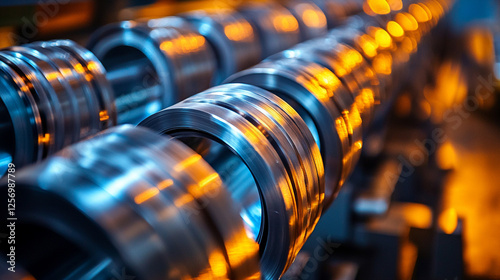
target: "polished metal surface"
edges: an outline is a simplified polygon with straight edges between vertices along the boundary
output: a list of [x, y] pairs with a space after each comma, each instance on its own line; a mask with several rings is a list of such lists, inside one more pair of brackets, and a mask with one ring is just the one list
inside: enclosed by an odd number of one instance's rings
[[212, 47], [214, 51], [217, 61], [217, 66], [212, 85], [218, 85], [231, 74], [240, 71], [256, 64], [260, 61], [262, 52], [260, 39], [254, 27], [240, 14], [234, 10], [226, 9], [220, 9], [216, 10], [199, 10], [179, 15], [188, 20], [196, 31], [205, 37]]
[[271, 2], [266, 3], [260, 2], [247, 2], [240, 6], [238, 10], [254, 27], [260, 39], [262, 49], [261, 58], [263, 59], [271, 55], [284, 50], [300, 42], [300, 37], [299, 24], [296, 18], [284, 7], [279, 4]]
[[178, 17], [168, 17], [144, 22], [127, 21], [106, 26], [95, 32], [87, 46], [102, 62], [108, 73], [108, 78], [116, 94], [115, 106], [118, 112], [118, 124], [129, 123], [136, 124], [149, 115], [188, 97], [209, 87], [212, 81], [216, 65], [214, 54], [212, 48], [203, 36], [190, 29], [189, 23]]
[[236, 74], [229, 78], [228, 82], [246, 83], [261, 87], [272, 92], [287, 101], [301, 116], [306, 122], [309, 128], [315, 135], [316, 141], [320, 149], [325, 166], [325, 204], [327, 205], [333, 200], [341, 185], [349, 173], [351, 163], [349, 133], [348, 126], [342, 112], [333, 100], [336, 95], [332, 87], [345, 92], [339, 80], [335, 85], [335, 80], [327, 81], [328, 89], [323, 88], [316, 78], [307, 74], [308, 63], [295, 59], [284, 59], [271, 62], [265, 62], [249, 69]]
[[[359, 1], [297, 1], [282, 6], [276, 3], [243, 3], [237, 10], [197, 11], [176, 16], [144, 21], [127, 21], [104, 27], [94, 34], [88, 46], [95, 55], [67, 40], [37, 43], [6, 49], [0, 52], [0, 132], [7, 137], [0, 138], [0, 173], [13, 161], [19, 167], [50, 157], [42, 163], [20, 170], [17, 175], [18, 209], [24, 235], [20, 237], [21, 265], [36, 278], [110, 279], [114, 271], [127, 270], [139, 279], [272, 279], [283, 276], [314, 229], [323, 212], [331, 205], [356, 165], [367, 137], [380, 127], [372, 125], [385, 118], [400, 89], [402, 80], [411, 76], [408, 66], [422, 39], [444, 14], [448, 6], [428, 12], [426, 19], [417, 20], [405, 10], [379, 15], [350, 17], [344, 24], [327, 33], [326, 26], [336, 26], [361, 7]], [[124, 126], [110, 129], [95, 137], [60, 150], [118, 123], [139, 123], [139, 128]], [[41, 242], [52, 248], [53, 258], [46, 258]], [[225, 81], [222, 85], [207, 90], [208, 86]], [[261, 63], [235, 74], [264, 58]], [[6, 189], [7, 182], [3, 179], [0, 189]], [[387, 203], [387, 191], [381, 197]], [[427, 0], [433, 6], [438, 0]]]
[[[250, 219], [247, 224], [252, 230], [260, 244], [262, 272], [268, 280], [279, 277], [290, 264], [309, 235], [320, 215], [323, 198], [323, 180], [324, 172], [320, 154], [313, 137], [300, 117], [291, 107], [277, 97], [263, 90], [249, 85], [228, 84], [205, 91], [148, 118], [140, 124], [163, 134], [171, 135], [189, 145], [201, 154], [214, 167], [233, 194], [233, 198], [254, 197], [252, 202], [245, 202], [242, 217]], [[245, 174], [252, 177], [245, 180], [256, 184], [240, 185], [229, 185], [240, 182], [232, 178], [242, 173], [232, 173], [232, 169], [239, 169], [243, 163], [248, 170]], [[240, 158], [239, 167], [223, 165], [218, 162], [224, 155], [220, 153], [230, 153]], [[208, 140], [203, 144], [192, 142], [193, 138]], [[246, 213], [257, 213], [249, 218]], [[212, 147], [213, 141], [220, 143]], [[259, 193], [258, 199], [255, 191]], [[221, 145], [227, 148], [221, 149]]]
[[[339, 79], [343, 85], [350, 93], [350, 100], [340, 97], [345, 102], [351, 103], [355, 102], [358, 110], [363, 118], [363, 124], [366, 128], [371, 123], [375, 108], [375, 103], [380, 104], [379, 89], [379, 83], [374, 71], [369, 67], [360, 53], [346, 45], [338, 43], [336, 40], [330, 37], [322, 38], [308, 41], [283, 52], [270, 57], [271, 61], [282, 58], [295, 58], [309, 62], [317, 63], [331, 71], [331, 73], [317, 67], [316, 72], [310, 74], [314, 77], [319, 75], [317, 73], [326, 73], [324, 79]], [[310, 67], [312, 72], [314, 67]], [[334, 76], [336, 78], [329, 78]]]
[[[35, 277], [43, 279], [59, 279], [65, 276], [74, 279], [88, 279], [89, 267], [99, 268], [95, 278], [111, 277], [114, 269], [127, 271], [132, 275], [141, 279], [180, 279], [202, 277], [219, 279], [255, 279], [259, 278], [258, 259], [258, 246], [246, 235], [242, 220], [217, 174], [196, 154], [180, 143], [168, 137], [161, 137], [146, 129], [124, 126], [111, 129], [93, 138], [63, 150], [40, 165], [28, 168], [17, 174], [17, 216], [21, 222], [18, 239], [27, 241], [18, 245], [18, 250], [33, 250], [29, 244], [48, 234], [44, 241], [54, 246], [60, 257], [53, 260], [44, 260], [42, 252], [35, 251], [31, 254], [20, 254], [27, 270]], [[81, 266], [87, 274], [74, 276]], [[246, 250], [244, 257], [237, 253], [242, 247]], [[44, 263], [46, 267], [33, 266], [34, 263]], [[96, 262], [90, 267], [91, 260]]]
[[298, 25], [299, 23], [300, 37], [301, 41], [305, 41], [311, 39], [322, 36], [326, 34], [328, 29], [327, 22], [327, 18], [323, 12], [317, 5], [310, 1], [300, 0], [295, 0], [286, 3], [285, 6], [293, 15], [297, 19]]
[[73, 42], [64, 40], [41, 43], [37, 43], [5, 49], [0, 52], [2, 79], [2, 108], [0, 112], [4, 115], [2, 129], [6, 130], [6, 137], [2, 139], [5, 157], [10, 156], [15, 164], [21, 167], [34, 162], [39, 161], [64, 147], [96, 133], [106, 128], [116, 124], [116, 114], [112, 101], [113, 96], [107, 80], [103, 77], [104, 71], [98, 60], [90, 53]]

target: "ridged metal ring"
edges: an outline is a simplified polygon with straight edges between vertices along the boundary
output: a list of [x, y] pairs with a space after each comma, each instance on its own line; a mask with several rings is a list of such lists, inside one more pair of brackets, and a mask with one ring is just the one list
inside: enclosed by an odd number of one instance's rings
[[[376, 80], [375, 73], [366, 65], [362, 56], [355, 50], [345, 45], [339, 43], [327, 37], [327, 38], [314, 39], [298, 45], [290, 49], [270, 57], [270, 61], [285, 58], [295, 58], [310, 62], [313, 62], [329, 69], [342, 83], [349, 91], [353, 99], [350, 103], [355, 102], [362, 117], [365, 130], [371, 122], [375, 109], [375, 102], [379, 103], [378, 96], [378, 80]], [[319, 75], [321, 78], [321, 72], [317, 72]], [[366, 75], [371, 75], [371, 77], [366, 77]], [[316, 73], [312, 76], [316, 77]]]
[[261, 59], [261, 46], [258, 35], [251, 24], [241, 15], [234, 10], [226, 9], [219, 9], [217, 10], [199, 10], [179, 15], [188, 20], [196, 31], [205, 37], [212, 46], [216, 56], [218, 64], [212, 85], [218, 85], [231, 74], [257, 64]]
[[[259, 279], [258, 245], [247, 236], [238, 209], [232, 202], [217, 174], [199, 156], [177, 141], [156, 134], [143, 128], [125, 126], [111, 129], [98, 136], [65, 149], [42, 164], [25, 169], [16, 176], [18, 202], [23, 205], [18, 207], [16, 213], [26, 225], [51, 233], [57, 244], [67, 244], [67, 254], [86, 253], [94, 258], [59, 271], [56, 278], [84, 276], [78, 273], [86, 273], [86, 277], [111, 276], [115, 269], [120, 273], [124, 271], [142, 279], [180, 279], [202, 277], [213, 279]], [[48, 276], [36, 268], [26, 267], [36, 277]], [[237, 254], [244, 247], [245, 257]], [[8, 186], [5, 179], [1, 184], [3, 189]], [[58, 265], [50, 259], [51, 266]]]
[[300, 42], [300, 38], [299, 25], [297, 19], [284, 7], [276, 3], [249, 2], [244, 4], [238, 8], [238, 11], [253, 25], [259, 36], [262, 47], [262, 59], [263, 59], [271, 55], [284, 50]]
[[[212, 142], [208, 145], [197, 146], [203, 157], [218, 171], [226, 185], [233, 193], [233, 198], [239, 196], [245, 198], [253, 195], [246, 193], [258, 191], [260, 199], [245, 207], [254, 207], [255, 202], [262, 206], [259, 221], [251, 221], [247, 224], [258, 229], [253, 231], [260, 243], [262, 256], [261, 265], [263, 274], [266, 279], [274, 279], [282, 274], [291, 263], [309, 234], [312, 226], [317, 222], [317, 217], [321, 212], [323, 173], [320, 154], [312, 136], [299, 116], [288, 106], [281, 108], [278, 104], [285, 104], [271, 94], [261, 89], [247, 85], [223, 85], [201, 93], [162, 111], [146, 119], [140, 124], [164, 134], [168, 134], [189, 144], [191, 139], [200, 139], [215, 140], [227, 148], [222, 150]], [[217, 161], [225, 157], [207, 151], [207, 149], [215, 150], [215, 153], [233, 154], [242, 160], [239, 164], [245, 165], [255, 182], [248, 190], [244, 189], [224, 168], [239, 169], [234, 165], [220, 167]], [[241, 217], [247, 217], [245, 211]]]
[[94, 72], [99, 72], [99, 62], [92, 56], [81, 58], [61, 48], [52, 46], [62, 44], [67, 48], [76, 51], [82, 51], [79, 46], [70, 41], [55, 41], [47, 43], [35, 43], [28, 45], [8, 48], [0, 52], [0, 64], [4, 79], [2, 84], [8, 94], [2, 95], [2, 113], [10, 117], [3, 119], [9, 122], [4, 127], [12, 135], [5, 137], [4, 141], [15, 141], [15, 143], [6, 143], [2, 146], [7, 147], [14, 163], [19, 167], [39, 161], [64, 147], [96, 133], [103, 129], [116, 124], [116, 117], [112, 101], [113, 95], [109, 90], [105, 79], [95, 87], [88, 82], [99, 77], [89, 77], [85, 69], [92, 67]]
[[303, 61], [295, 59], [284, 59], [271, 62], [265, 62], [231, 76], [226, 82], [244, 83], [254, 85], [270, 91], [282, 98], [294, 108], [306, 122], [320, 148], [325, 167], [325, 208], [333, 201], [341, 185], [348, 175], [351, 163], [343, 163], [350, 159], [349, 154], [351, 150], [350, 145], [348, 127], [345, 119], [334, 100], [335, 93], [327, 91], [305, 71], [306, 66]]
[[[187, 101], [191, 102], [210, 103], [231, 107], [237, 111], [245, 112], [250, 120], [270, 131], [269, 136], [274, 135], [277, 140], [271, 139], [271, 142], [277, 141], [276, 150], [282, 150], [280, 158], [287, 158], [289, 168], [293, 167], [290, 177], [297, 177], [293, 181], [297, 194], [301, 194], [302, 199], [297, 205], [302, 205], [304, 222], [303, 226], [305, 241], [314, 227], [321, 213], [321, 205], [324, 198], [324, 169], [320, 153], [315, 141], [307, 126], [291, 106], [273, 94], [258, 90], [251, 86], [239, 84], [228, 84], [206, 91], [202, 94], [196, 95]], [[233, 96], [236, 91], [238, 96]]]
[[178, 17], [168, 17], [144, 22], [127, 21], [106, 26], [95, 32], [91, 38], [88, 47], [101, 61], [108, 72], [107, 77], [112, 85], [115, 92], [118, 115], [118, 123], [132, 123], [136, 124], [151, 114], [210, 87], [216, 65], [215, 58], [211, 47], [203, 36], [190, 29], [186, 20]]

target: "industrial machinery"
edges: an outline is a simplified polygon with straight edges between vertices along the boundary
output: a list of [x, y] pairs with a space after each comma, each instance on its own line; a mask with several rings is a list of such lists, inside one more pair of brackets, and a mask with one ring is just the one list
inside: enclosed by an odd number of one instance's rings
[[[451, 35], [450, 18], [454, 0], [294, 0], [284, 2], [258, 1], [235, 3], [211, 3], [202, 9], [172, 9], [172, 3], [129, 3], [123, 8], [123, 0], [91, 5], [122, 10], [106, 25], [97, 15], [85, 40], [45, 38], [12, 44], [0, 51], [0, 193], [1, 204], [0, 219], [6, 223], [0, 231], [0, 279], [439, 279], [458, 279], [475, 276], [464, 271], [463, 232], [466, 223], [443, 203], [443, 185], [450, 171], [450, 144], [446, 142], [435, 112], [445, 111], [445, 120], [456, 117], [447, 111], [455, 102], [432, 102], [434, 96], [450, 90], [440, 83], [457, 76], [455, 91], [462, 93], [466, 111], [475, 100], [478, 108], [490, 100], [485, 94], [466, 99], [468, 84], [460, 87], [464, 70], [456, 70], [443, 54], [454, 39]], [[473, 39], [477, 41], [469, 50], [476, 60], [466, 61], [478, 73], [490, 73], [499, 58], [482, 53], [484, 47], [498, 43], [493, 31]], [[40, 3], [35, 7], [78, 7], [84, 3]]]

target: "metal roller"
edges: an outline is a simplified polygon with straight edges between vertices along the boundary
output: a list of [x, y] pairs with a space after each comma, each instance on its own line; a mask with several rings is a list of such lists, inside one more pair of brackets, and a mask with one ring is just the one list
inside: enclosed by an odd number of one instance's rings
[[300, 33], [300, 37], [301, 41], [305, 41], [311, 39], [322, 36], [326, 34], [328, 29], [326, 17], [322, 10], [318, 6], [312, 2], [304, 0], [294, 0], [285, 4], [285, 6], [293, 15], [297, 19], [299, 26]]
[[[357, 109], [362, 116], [364, 128], [366, 129], [373, 117], [375, 103], [380, 104], [379, 89], [379, 82], [374, 72], [367, 64], [359, 52], [345, 45], [341, 44], [328, 37], [304, 42], [290, 49], [270, 57], [270, 61], [285, 58], [297, 58], [309, 62], [313, 62], [327, 68], [335, 75], [350, 92], [352, 97], [350, 103], [355, 102]], [[326, 71], [319, 70], [311, 76], [317, 76]]]
[[[98, 136], [65, 149], [41, 164], [23, 170], [16, 174], [16, 189], [18, 228], [17, 260], [37, 279], [110, 279], [117, 273], [126, 273], [140, 279], [191, 279], [201, 277], [212, 279], [258, 279], [260, 275], [258, 261], [258, 245], [248, 237], [237, 207], [233, 204], [218, 175], [199, 156], [182, 144], [168, 137], [161, 137], [147, 129], [123, 126], [111, 129]], [[55, 258], [47, 258], [45, 250], [39, 244], [40, 240], [52, 248]], [[1, 184], [2, 189], [8, 187], [5, 179]], [[1, 194], [6, 197], [7, 191]]]
[[[301, 116], [306, 122], [309, 128], [313, 133], [320, 149], [325, 165], [325, 208], [334, 200], [341, 186], [351, 171], [353, 158], [357, 158], [358, 151], [361, 147], [360, 131], [361, 123], [359, 115], [351, 121], [350, 116], [343, 114], [349, 104], [356, 105], [351, 103], [343, 103], [342, 100], [348, 101], [351, 97], [349, 92], [345, 89], [337, 78], [327, 69], [316, 64], [294, 59], [283, 59], [277, 61], [265, 62], [230, 77], [226, 82], [237, 82], [255, 85], [275, 93], [289, 103]], [[308, 67], [315, 67], [323, 72], [320, 77], [311, 76]], [[325, 79], [320, 82], [317, 78], [324, 77], [325, 72], [332, 80]]]
[[101, 61], [108, 72], [107, 76], [115, 92], [118, 115], [118, 124], [131, 123], [136, 124], [151, 114], [210, 87], [216, 67], [216, 62], [212, 48], [204, 37], [191, 29], [189, 23], [178, 17], [169, 17], [145, 22], [128, 21], [103, 27], [93, 34], [88, 46]]
[[0, 52], [0, 68], [3, 78], [1, 82], [2, 90], [0, 112], [2, 116], [2, 129], [5, 133], [1, 140], [2, 154], [12, 159], [4, 164], [12, 161], [19, 167], [39, 161], [66, 146], [116, 124], [116, 111], [113, 105], [113, 95], [111, 89], [104, 76], [104, 69], [97, 59], [88, 51], [71, 41], [63, 40], [33, 44], [5, 49]]
[[284, 7], [276, 3], [248, 2], [239, 7], [238, 11], [253, 25], [260, 39], [262, 51], [262, 59], [263, 59], [271, 55], [284, 50], [300, 42], [300, 37], [299, 24], [296, 18]]
[[[227, 79], [225, 84], [191, 96], [248, 64], [257, 57], [257, 50], [262, 49], [261, 58], [290, 47], [303, 38], [324, 32], [322, 28], [305, 30], [306, 18], [299, 1], [289, 4], [288, 9], [274, 4], [246, 4], [241, 7], [242, 15], [228, 11], [222, 13], [198, 12], [144, 22], [125, 22], [106, 27], [97, 32], [90, 45], [109, 71], [108, 76], [96, 57], [69, 41], [57, 41], [10, 48], [0, 53], [0, 91], [7, 93], [0, 98], [1, 141], [0, 162], [7, 164], [14, 158], [16, 165], [37, 161], [78, 140], [120, 122], [138, 123], [146, 116], [187, 97], [184, 101], [156, 113], [141, 122], [145, 128], [119, 127], [65, 149], [40, 164], [23, 169], [16, 174], [17, 260], [33, 277], [44, 279], [108, 279], [121, 272], [142, 279], [260, 279], [279, 279], [290, 266], [314, 228], [324, 210], [333, 202], [343, 184], [355, 167], [370, 124], [385, 114], [407, 73], [408, 61], [421, 39], [449, 7], [436, 0], [423, 0], [418, 7], [382, 16], [356, 17], [324, 36], [296, 46]], [[325, 12], [329, 24], [354, 11], [342, 2], [317, 0], [318, 7], [341, 5], [340, 17]], [[252, 28], [254, 41], [231, 40], [231, 36], [243, 36], [247, 28]], [[403, 13], [406, 18], [414, 17], [420, 27], [415, 30], [398, 15]], [[0, 183], [0, 199], [7, 199], [6, 179]], [[401, 36], [388, 25], [392, 20], [404, 30]], [[425, 12], [428, 19], [418, 17], [417, 10]]]
[[[402, 12], [388, 16], [376, 16], [358, 15], [350, 17], [344, 25], [329, 32], [328, 37], [332, 40], [352, 47], [361, 53], [378, 77], [380, 92], [380, 103], [381, 107], [377, 112], [377, 119], [383, 118], [391, 108], [402, 81], [409, 79], [410, 73], [407, 68], [409, 56], [417, 50], [417, 45], [420, 41], [438, 21], [442, 14], [444, 4], [434, 0], [428, 0], [406, 6], [408, 13]], [[414, 5], [418, 4], [419, 12], [425, 12], [425, 20], [420, 16], [416, 14]], [[419, 23], [415, 18], [420, 18]]]
[[240, 202], [243, 207], [241, 214], [260, 244], [262, 273], [266, 279], [275, 279], [281, 276], [292, 262], [317, 222], [322, 210], [324, 174], [320, 153], [312, 135], [298, 114], [288, 105], [277, 97], [266, 91], [249, 85], [229, 84], [210, 89], [149, 117], [140, 124], [163, 134], [167, 134], [182, 141], [201, 154], [204, 159], [218, 172], [235, 200]]
[[373, 71], [375, 75], [374, 79], [372, 79], [372, 83], [376, 85], [378, 92], [374, 92], [374, 97], [377, 103], [381, 103], [378, 105], [385, 103], [388, 98], [390, 87], [390, 75], [384, 72], [374, 70], [373, 60], [378, 55], [380, 50], [375, 38], [365, 32], [361, 31], [361, 26], [364, 26], [365, 19], [360, 16], [352, 16], [347, 20], [345, 24], [333, 30], [331, 30], [327, 36], [328, 40], [335, 42], [335, 44], [341, 44], [353, 48], [362, 55], [369, 69]]
[[234, 10], [226, 9], [220, 9], [216, 10], [207, 10], [209, 11], [200, 10], [179, 15], [188, 20], [196, 31], [205, 37], [212, 47], [214, 51], [217, 61], [217, 68], [212, 84], [215, 85], [219, 84], [230, 75], [236, 72], [247, 68], [260, 62], [261, 58], [261, 45], [258, 35], [251, 24], [241, 15]]

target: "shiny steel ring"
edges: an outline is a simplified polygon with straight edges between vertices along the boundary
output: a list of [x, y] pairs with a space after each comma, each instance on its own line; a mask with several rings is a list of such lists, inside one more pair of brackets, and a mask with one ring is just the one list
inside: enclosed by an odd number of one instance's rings
[[[237, 111], [246, 113], [251, 120], [264, 127], [269, 131], [268, 136], [274, 135], [279, 142], [275, 144], [276, 150], [282, 150], [280, 158], [288, 158], [288, 167], [295, 167], [290, 177], [298, 176], [294, 183], [296, 197], [302, 195], [302, 202], [298, 201], [299, 209], [303, 209], [304, 225], [303, 224], [304, 239], [299, 242], [298, 250], [300, 249], [316, 224], [321, 212], [321, 206], [324, 196], [323, 166], [320, 153], [314, 139], [307, 126], [291, 106], [273, 94], [260, 90], [255, 91], [251, 86], [239, 84], [228, 84], [189, 98], [189, 102], [212, 103], [233, 108]], [[274, 138], [269, 141], [274, 143]]]
[[226, 9], [220, 9], [216, 10], [199, 10], [179, 15], [189, 20], [195, 30], [206, 38], [213, 48], [218, 64], [212, 85], [218, 85], [231, 74], [257, 64], [261, 59], [261, 46], [258, 35], [251, 24], [241, 15], [234, 10]]
[[[53, 237], [45, 241], [68, 246], [59, 249], [59, 253], [77, 254], [86, 252], [94, 258], [69, 268], [56, 278], [83, 273], [90, 278], [109, 275], [116, 269], [120, 271], [129, 270], [142, 279], [184, 279], [204, 276], [215, 279], [226, 279], [230, 277], [237, 279], [257, 278], [259, 274], [257, 257], [258, 247], [246, 234], [237, 209], [232, 203], [221, 182], [212, 169], [195, 154], [183, 145], [169, 138], [161, 137], [145, 129], [125, 126], [111, 129], [96, 137], [65, 149], [42, 164], [24, 169], [17, 177], [17, 192], [23, 195], [18, 199], [25, 202], [16, 212], [31, 229], [40, 229], [35, 233], [51, 232]], [[212, 207], [223, 208], [228, 212], [214, 218], [208, 209]], [[43, 271], [27, 267], [34, 276], [43, 277]], [[233, 253], [239, 250], [244, 247], [247, 254], [243, 257]], [[26, 231], [31, 239], [36, 231]], [[5, 180], [1, 187], [8, 186]], [[52, 266], [59, 265], [50, 261]]]
[[363, 125], [366, 130], [371, 121], [375, 110], [374, 106], [375, 102], [374, 92], [378, 92], [378, 85], [375, 80], [364, 76], [370, 74], [373, 79], [375, 75], [366, 65], [361, 55], [353, 49], [347, 46], [328, 39], [321, 38], [308, 41], [298, 45], [293, 48], [270, 57], [271, 61], [282, 58], [297, 58], [306, 61], [316, 63], [327, 68], [335, 74], [349, 91], [352, 97], [352, 101], [356, 103], [363, 120]]
[[176, 16], [142, 22], [128, 21], [106, 26], [95, 32], [91, 38], [88, 46], [101, 61], [108, 72], [107, 77], [112, 85], [115, 92], [118, 115], [118, 123], [138, 123], [147, 116], [205, 89], [210, 86], [215, 68], [215, 58], [211, 47], [203, 36], [190, 29], [188, 23], [183, 19]]
[[262, 47], [262, 59], [263, 59], [271, 55], [284, 50], [300, 42], [300, 38], [299, 25], [297, 19], [284, 7], [276, 3], [248, 2], [239, 7], [238, 11], [253, 25], [259, 36]]
[[[164, 110], [146, 119], [141, 125], [151, 128], [163, 134], [169, 134], [199, 150], [204, 158], [218, 171], [226, 185], [237, 199], [249, 210], [242, 212], [242, 217], [248, 221], [247, 212], [258, 205], [262, 212], [246, 224], [255, 226], [253, 231], [261, 245], [261, 264], [263, 275], [270, 280], [279, 277], [291, 263], [302, 245], [309, 230], [308, 226], [316, 223], [316, 218], [312, 215], [319, 212], [301, 208], [312, 201], [312, 210], [322, 197], [314, 194], [316, 190], [321, 191], [321, 187], [308, 183], [309, 189], [296, 179], [306, 176], [313, 182], [316, 175], [318, 184], [321, 184], [321, 171], [317, 171], [321, 166], [311, 155], [319, 156], [318, 151], [307, 154], [303, 143], [314, 147], [314, 141], [311, 134], [297, 143], [290, 141], [299, 136], [298, 127], [305, 127], [304, 123], [297, 126], [301, 119], [294, 112], [293, 117], [286, 116], [276, 103], [272, 102], [275, 97], [261, 89], [246, 85], [223, 85], [202, 93]], [[238, 165], [243, 165], [249, 170], [246, 181], [254, 181], [247, 189], [234, 177], [234, 170], [239, 170]], [[255, 191], [259, 192], [260, 199], [246, 204], [245, 199], [252, 196]], [[221, 165], [219, 161], [232, 162], [231, 155], [236, 156], [240, 161], [229, 166]], [[210, 141], [209, 145], [198, 145], [193, 139], [202, 139]], [[289, 129], [296, 126], [293, 131]]]
[[[104, 89], [90, 88], [86, 76], [78, 72], [78, 68], [83, 72], [87, 64], [76, 62], [77, 58], [63, 49], [51, 48], [47, 45], [60, 44], [60, 40], [49, 43], [38, 43], [5, 49], [0, 54], [4, 78], [4, 87], [15, 87], [6, 90], [9, 94], [2, 95], [3, 113], [7, 112], [10, 117], [2, 119], [12, 123], [5, 126], [11, 136], [6, 136], [4, 142], [15, 140], [15, 144], [4, 143], [14, 162], [19, 167], [38, 161], [70, 144], [82, 139], [116, 123], [116, 119], [111, 102], [104, 103], [96, 101], [101, 99], [109, 100], [113, 97], [108, 94], [99, 95], [105, 91], [106, 83], [101, 83]], [[69, 50], [81, 48], [71, 41], [63, 41]], [[86, 62], [91, 63], [98, 69], [99, 61], [87, 57]]]
[[344, 151], [343, 165], [344, 169], [341, 182], [344, 182], [354, 169], [361, 152], [363, 132], [362, 125], [365, 120], [360, 113], [359, 105], [348, 90], [342, 85], [340, 80], [327, 68], [315, 63], [302, 60], [292, 59], [285, 59], [281, 62], [276, 61], [278, 65], [285, 68], [290, 67], [295, 67], [301, 74], [308, 78], [311, 83], [313, 83], [323, 90], [334, 103], [341, 114], [346, 125], [349, 142], [349, 149]]
[[302, 70], [304, 66], [299, 60], [291, 59], [287, 61], [283, 60], [272, 62], [265, 62], [230, 77], [227, 82], [245, 83], [261, 87], [274, 93], [291, 105], [301, 116], [306, 122], [320, 148], [325, 168], [325, 205], [329, 205], [336, 196], [341, 184], [347, 175], [346, 167], [343, 162], [344, 157], [349, 153], [350, 149], [349, 137], [346, 122], [332, 97], [318, 84], [311, 80], [309, 75]]

